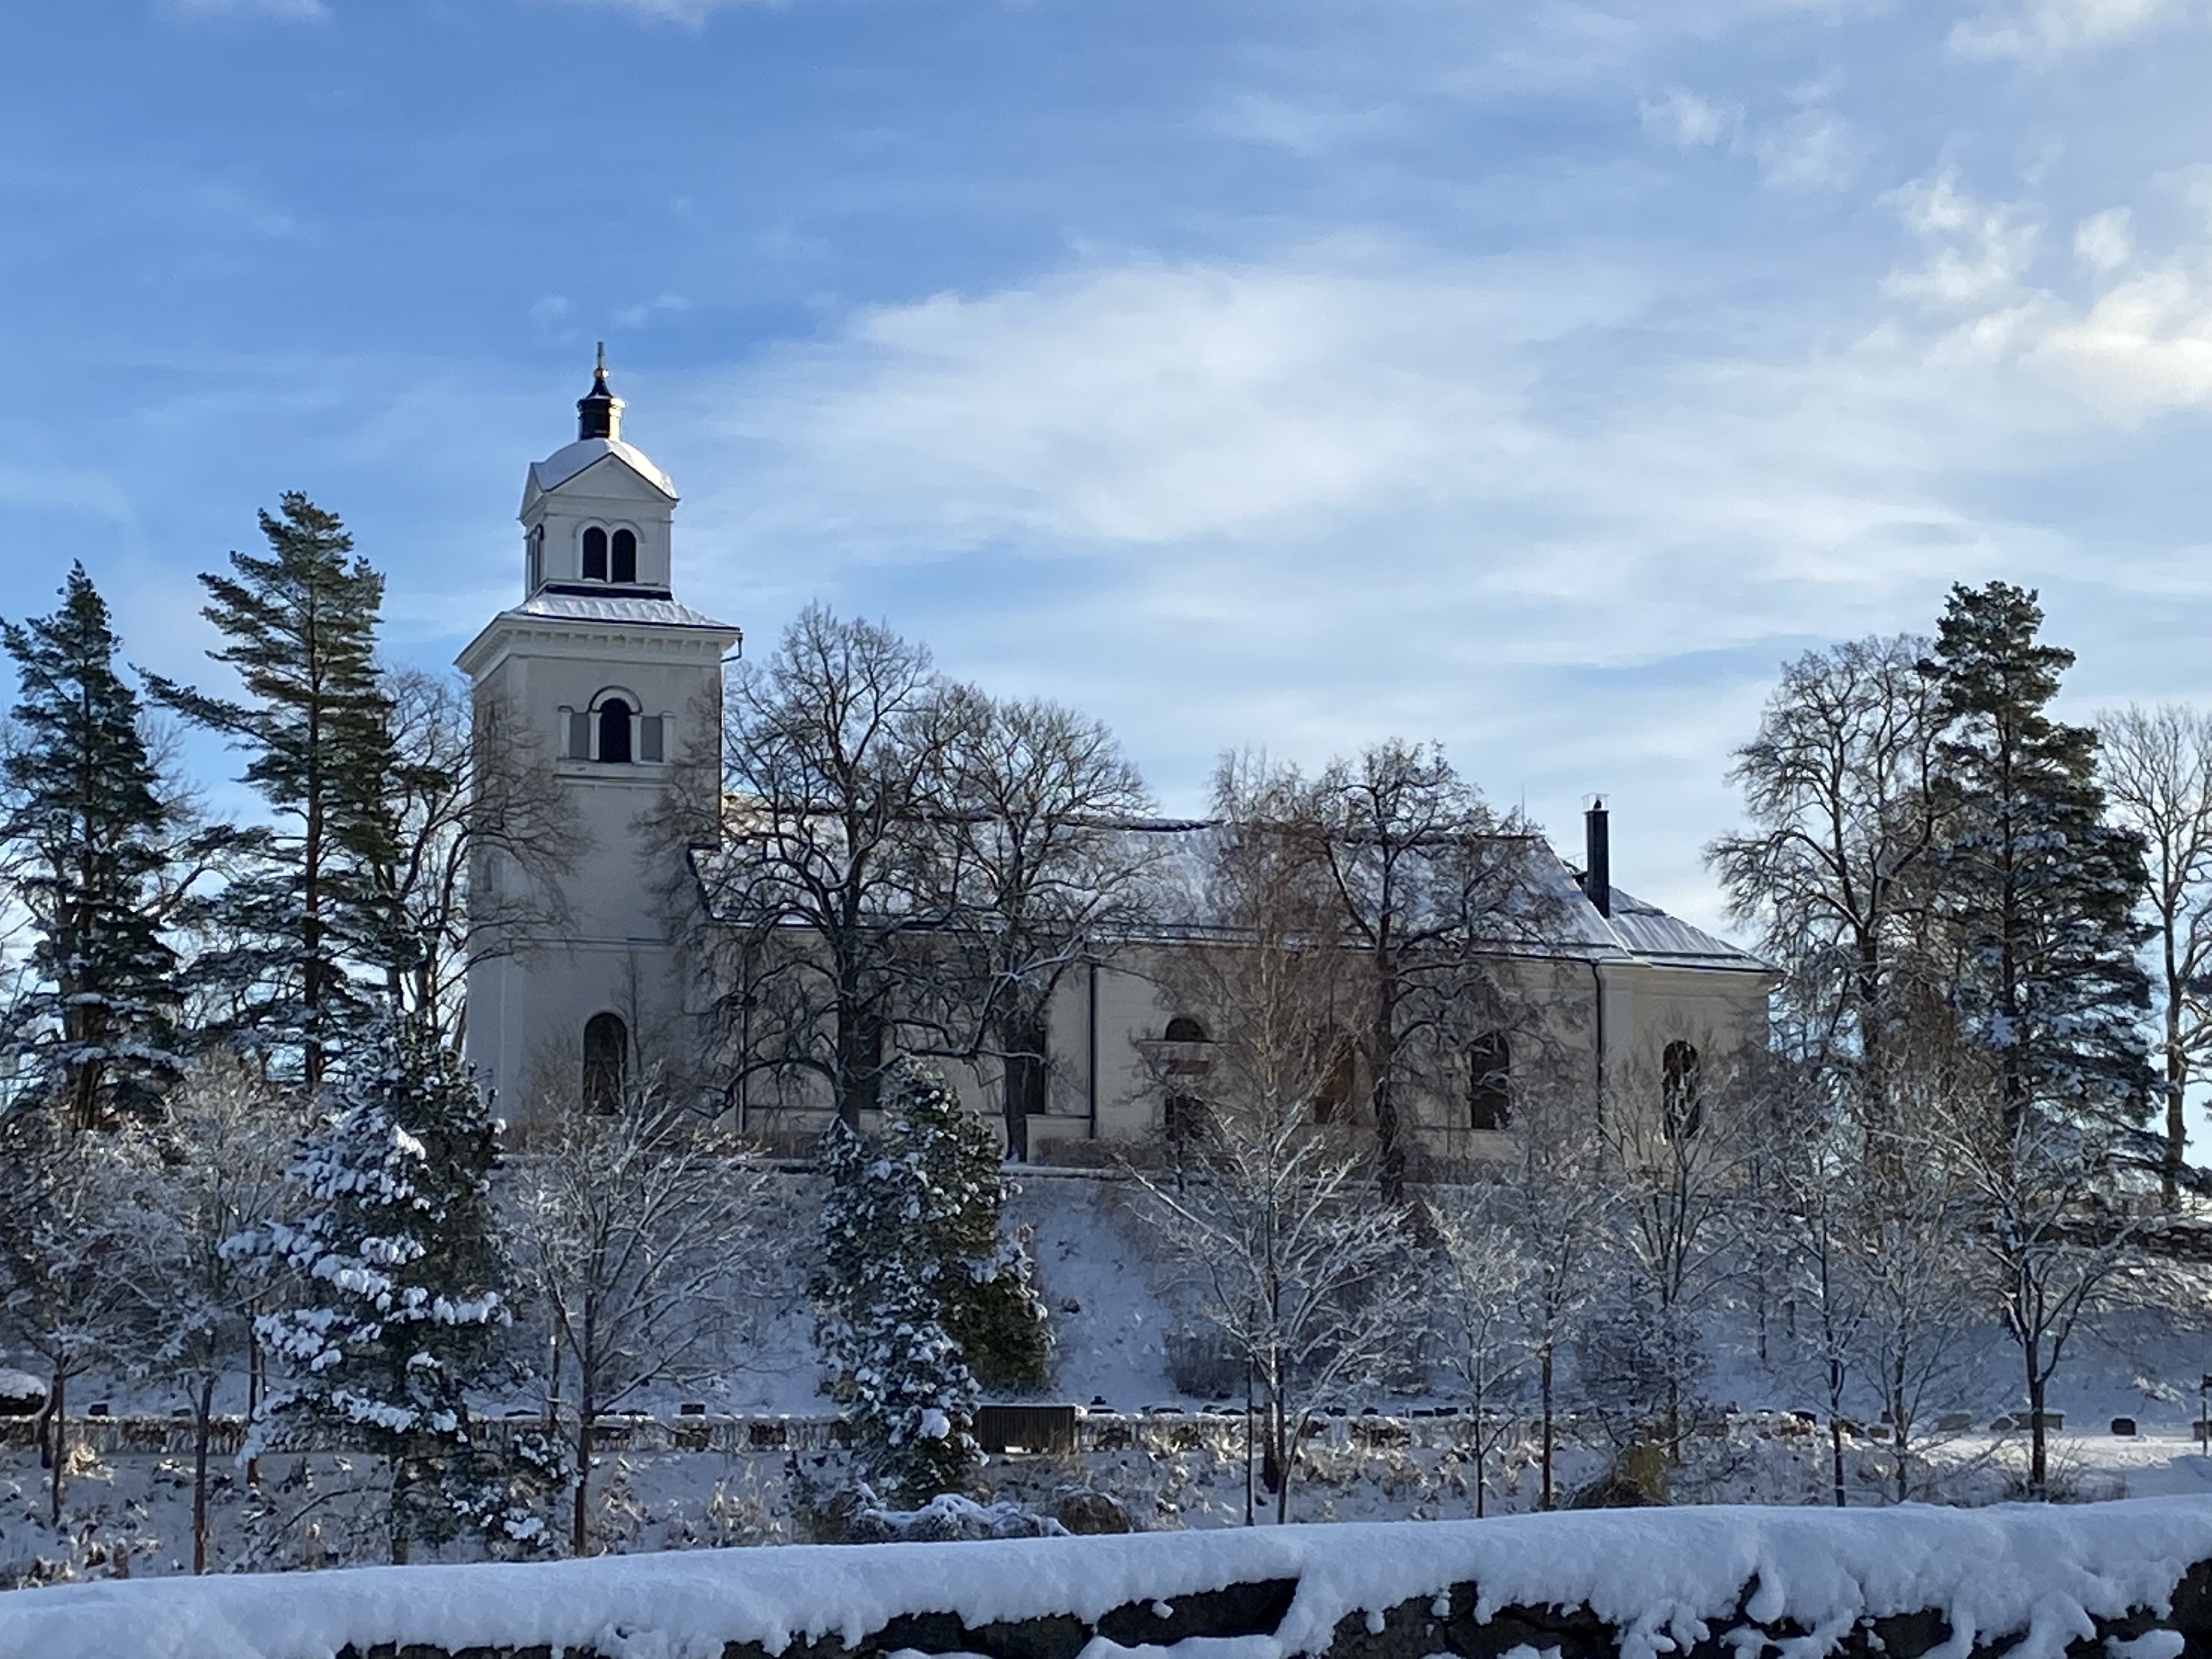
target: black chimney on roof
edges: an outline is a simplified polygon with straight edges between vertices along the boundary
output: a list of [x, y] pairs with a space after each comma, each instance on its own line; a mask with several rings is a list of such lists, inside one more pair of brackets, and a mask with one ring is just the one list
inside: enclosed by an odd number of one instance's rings
[[1586, 896], [1601, 916], [1609, 917], [1611, 913], [1608, 815], [1601, 798], [1595, 798], [1586, 814], [1586, 867], [1583, 883]]

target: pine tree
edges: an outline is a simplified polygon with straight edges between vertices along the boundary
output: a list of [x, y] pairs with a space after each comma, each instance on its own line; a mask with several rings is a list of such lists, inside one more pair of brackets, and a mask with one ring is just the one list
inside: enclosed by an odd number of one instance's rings
[[1048, 1352], [1044, 1316], [1019, 1245], [1000, 1236], [1004, 1193], [994, 1137], [981, 1122], [965, 1112], [938, 1073], [903, 1060], [891, 1067], [883, 1132], [866, 1139], [841, 1121], [824, 1136], [819, 1157], [831, 1188], [823, 1209], [824, 1267], [815, 1289], [822, 1313], [817, 1335], [837, 1391], [848, 1400], [865, 1468], [900, 1497], [917, 1502], [963, 1486], [975, 1466], [972, 1423], [979, 1370], [999, 1384], [1041, 1384]]
[[356, 974], [392, 981], [410, 956], [389, 884], [378, 875], [397, 865], [396, 830], [388, 804], [398, 763], [390, 736], [390, 702], [374, 661], [383, 579], [359, 557], [339, 520], [294, 491], [259, 520], [270, 556], [230, 555], [234, 574], [200, 577], [212, 601], [203, 611], [230, 642], [209, 654], [239, 672], [248, 700], [234, 702], [148, 676], [153, 695], [198, 724], [222, 733], [250, 757], [244, 776], [272, 808], [278, 823], [246, 838], [252, 865], [227, 884], [213, 907], [216, 928], [236, 942], [196, 963], [199, 976], [233, 993], [240, 1007], [228, 1024], [254, 1048], [295, 1047], [307, 1085], [319, 1085], [336, 1042], [362, 1026], [374, 1006]]
[[369, 1030], [327, 1125], [308, 1140], [291, 1176], [300, 1209], [266, 1231], [267, 1248], [296, 1273], [308, 1304], [263, 1316], [256, 1334], [289, 1376], [289, 1387], [270, 1397], [265, 1417], [300, 1416], [336, 1425], [387, 1462], [391, 1474], [390, 1524], [393, 1560], [404, 1560], [414, 1539], [437, 1543], [471, 1523], [497, 1540], [534, 1541], [543, 1523], [517, 1510], [506, 1489], [507, 1474], [472, 1438], [466, 1394], [499, 1374], [498, 1333], [510, 1322], [508, 1261], [499, 1241], [489, 1191], [496, 1127], [480, 1091], [455, 1058], [412, 1023], [382, 1022]]
[[72, 566], [54, 615], [0, 627], [0, 635], [20, 673], [15, 741], [0, 765], [9, 795], [5, 837], [18, 854], [19, 891], [36, 932], [30, 960], [37, 987], [15, 1012], [11, 1050], [39, 1076], [40, 1090], [78, 1129], [155, 1115], [178, 1076], [176, 956], [161, 938], [156, 896], [170, 859], [167, 838], [177, 821], [138, 729], [140, 702], [115, 671], [116, 642], [106, 605], [80, 564]]
[[1936, 643], [1946, 735], [1937, 751], [1936, 787], [1946, 824], [1937, 854], [1939, 905], [1954, 933], [1960, 963], [1954, 1001], [1966, 1038], [1990, 1056], [2001, 1089], [2002, 1121], [2008, 1135], [2034, 1110], [2114, 1126], [2140, 1122], [2147, 1110], [2150, 1076], [2141, 1023], [2149, 998], [2138, 951], [2147, 935], [2135, 912], [2145, 879], [2140, 838], [2106, 823], [2094, 730], [2053, 722], [2046, 711], [2073, 653], [2036, 640], [2043, 618], [2034, 592], [1995, 581], [1978, 590], [1954, 587]]

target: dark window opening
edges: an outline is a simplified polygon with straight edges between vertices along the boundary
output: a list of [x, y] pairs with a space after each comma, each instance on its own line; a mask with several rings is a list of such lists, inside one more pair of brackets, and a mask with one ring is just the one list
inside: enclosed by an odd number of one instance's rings
[[1682, 1139], [1696, 1135], [1702, 1127], [1703, 1117], [1698, 1053], [1694, 1045], [1682, 1040], [1668, 1042], [1662, 1054], [1662, 1098], [1663, 1130], [1668, 1139]]
[[1312, 1104], [1312, 1115], [1315, 1123], [1327, 1125], [1334, 1121], [1339, 1112], [1351, 1102], [1356, 1084], [1356, 1056], [1352, 1042], [1340, 1033], [1328, 1033], [1316, 1038], [1315, 1045], [1316, 1085]]
[[585, 530], [582, 539], [582, 559], [581, 575], [586, 580], [606, 580], [608, 574], [608, 541], [606, 533], [602, 528], [593, 526]]
[[592, 1016], [585, 1024], [583, 1038], [582, 1096], [586, 1110], [597, 1115], [611, 1115], [619, 1104], [627, 1061], [627, 1033], [623, 1022], [613, 1013], [604, 1012]]
[[1492, 1032], [1478, 1038], [1469, 1048], [1469, 1126], [1475, 1130], [1497, 1131], [1507, 1128], [1510, 1120], [1510, 1062], [1509, 1042], [1504, 1032]]
[[599, 760], [603, 763], [629, 763], [632, 759], [630, 708], [621, 697], [607, 698], [599, 708]]
[[1203, 1026], [1195, 1019], [1187, 1016], [1178, 1016], [1169, 1019], [1164, 1032], [1164, 1040], [1170, 1042], [1203, 1042], [1209, 1040]]
[[1174, 1094], [1165, 1097], [1164, 1116], [1164, 1134], [1171, 1149], [1180, 1152], [1196, 1147], [1206, 1137], [1210, 1126], [1207, 1108], [1202, 1099], [1189, 1094]]
[[620, 584], [634, 584], [637, 579], [637, 545], [635, 533], [627, 529], [618, 529], [614, 532], [611, 542], [611, 580]]

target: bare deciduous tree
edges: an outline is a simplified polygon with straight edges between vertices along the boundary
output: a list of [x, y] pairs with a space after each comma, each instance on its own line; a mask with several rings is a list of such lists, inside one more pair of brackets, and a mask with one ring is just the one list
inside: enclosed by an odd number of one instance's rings
[[1233, 824], [1219, 833], [1209, 879], [1211, 908], [1234, 924], [1230, 940], [1177, 953], [1166, 969], [1176, 1006], [1200, 1011], [1215, 1034], [1201, 1123], [1192, 1125], [1173, 1181], [1138, 1168], [1164, 1240], [1198, 1285], [1204, 1316], [1250, 1370], [1261, 1407], [1263, 1471], [1280, 1522], [1287, 1519], [1300, 1436], [1308, 1414], [1334, 1391], [1376, 1376], [1401, 1354], [1407, 1321], [1399, 1285], [1411, 1244], [1406, 1212], [1367, 1190], [1344, 1123], [1317, 1121], [1339, 1066], [1332, 1048], [1316, 1036], [1330, 1030], [1344, 995], [1346, 959], [1328, 929], [1329, 896], [1312, 881], [1313, 865], [1275, 834], [1247, 835]]
[[2162, 1073], [2165, 1146], [2161, 1184], [2166, 1207], [2175, 1208], [2186, 1170], [2188, 1088], [2212, 1042], [2212, 717], [2185, 706], [2168, 704], [2148, 709], [2136, 705], [2099, 715], [2100, 770], [2113, 817], [2142, 838], [2148, 880], [2145, 896], [2155, 927], [2151, 946], [2157, 958], [2153, 984]]
[[1785, 665], [1754, 739], [1739, 750], [1732, 776], [1743, 790], [1750, 830], [1714, 841], [1707, 854], [1728, 891], [1733, 919], [1757, 929], [1759, 948], [1784, 971], [1785, 1036], [1793, 1050], [1854, 1077], [1865, 1109], [1877, 1110], [1884, 1091], [1881, 1060], [1885, 1035], [1927, 979], [1926, 892], [1939, 826], [1929, 777], [1941, 728], [1938, 676], [1928, 664], [1931, 643], [1920, 637], [1904, 635], [1852, 641], [1809, 653]]
[[746, 1164], [738, 1148], [671, 1103], [650, 1078], [625, 1082], [609, 1112], [592, 1112], [574, 1088], [558, 1088], [533, 1149], [520, 1158], [514, 1202], [518, 1267], [551, 1328], [555, 1363], [572, 1382], [574, 1474], [570, 1542], [573, 1553], [586, 1554], [590, 1540], [590, 1482], [597, 1419], [646, 1389], [708, 1381], [726, 1367], [726, 1342], [752, 1291], [743, 1262], [760, 1226], [763, 1176]]
[[1051, 1055], [1046, 1012], [1068, 969], [1095, 957], [1103, 940], [1130, 932], [1146, 912], [1150, 877], [1162, 859], [1158, 842], [1134, 823], [1152, 811], [1152, 798], [1107, 726], [1058, 704], [1036, 700], [998, 702], [963, 689], [954, 693], [950, 741], [942, 760], [945, 813], [939, 831], [951, 947], [960, 969], [950, 990], [967, 1010], [947, 1023], [969, 1030], [973, 1051], [999, 1062], [1008, 1152], [1026, 1158], [1028, 1115], [1046, 1110]]
[[725, 822], [726, 850], [702, 866], [709, 911], [730, 926], [719, 999], [721, 1025], [736, 1048], [727, 1074], [738, 1088], [754, 1074], [817, 1079], [841, 1117], [853, 1124], [876, 1100], [890, 1043], [935, 1053], [940, 1042], [901, 1039], [899, 1025], [938, 1000], [910, 993], [913, 976], [940, 970], [926, 941], [951, 919], [947, 885], [925, 854], [917, 826], [942, 814], [941, 763], [948, 723], [943, 688], [926, 650], [875, 623], [839, 618], [817, 605], [800, 614], [767, 663], [746, 665], [730, 687], [725, 734], [725, 770], [732, 800]]
[[1247, 838], [1272, 837], [1310, 868], [1310, 883], [1329, 900], [1328, 934], [1346, 950], [1350, 990], [1341, 1013], [1341, 1037], [1360, 1060], [1385, 1201], [1403, 1201], [1412, 1136], [1407, 1116], [1416, 1097], [1460, 1098], [1474, 1043], [1507, 1024], [1512, 1003], [1497, 977], [1502, 955], [1553, 933], [1561, 899], [1540, 878], [1546, 854], [1530, 827], [1514, 816], [1496, 814], [1437, 748], [1389, 741], [1305, 780], [1294, 768], [1226, 764], [1217, 780], [1217, 811]]

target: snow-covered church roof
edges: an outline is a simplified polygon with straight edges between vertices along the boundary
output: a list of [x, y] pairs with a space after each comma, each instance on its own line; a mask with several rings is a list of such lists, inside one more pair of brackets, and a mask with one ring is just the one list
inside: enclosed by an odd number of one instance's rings
[[539, 492], [552, 490], [577, 477], [595, 465], [610, 459], [617, 459], [672, 501], [678, 497], [672, 479], [637, 447], [617, 437], [586, 437], [570, 443], [547, 458], [531, 465], [529, 477], [530, 487]]

